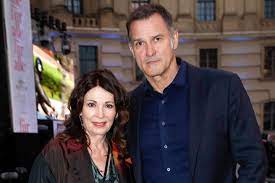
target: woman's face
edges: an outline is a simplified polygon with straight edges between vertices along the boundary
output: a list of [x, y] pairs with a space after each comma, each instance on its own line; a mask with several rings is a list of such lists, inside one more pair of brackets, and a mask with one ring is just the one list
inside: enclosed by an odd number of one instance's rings
[[106, 90], [99, 86], [96, 86], [88, 91], [85, 95], [84, 98], [82, 110], [81, 114], [83, 122], [83, 125], [86, 131], [90, 137], [97, 136], [105, 136], [112, 126], [116, 115], [116, 109], [114, 99], [114, 95]]

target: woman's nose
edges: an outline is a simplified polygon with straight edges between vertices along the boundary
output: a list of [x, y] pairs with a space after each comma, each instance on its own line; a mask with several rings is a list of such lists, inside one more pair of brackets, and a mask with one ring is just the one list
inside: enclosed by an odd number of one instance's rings
[[103, 107], [98, 107], [96, 113], [97, 117], [101, 117], [100, 118], [104, 117], [104, 112]]

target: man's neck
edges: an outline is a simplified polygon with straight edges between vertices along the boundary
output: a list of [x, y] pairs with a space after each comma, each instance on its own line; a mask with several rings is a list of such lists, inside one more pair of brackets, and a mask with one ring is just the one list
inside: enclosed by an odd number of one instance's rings
[[176, 59], [174, 59], [171, 66], [161, 75], [153, 77], [147, 77], [148, 82], [149, 82], [156, 92], [163, 93], [164, 89], [171, 84], [174, 79], [176, 76], [179, 69], [179, 66], [177, 64]]

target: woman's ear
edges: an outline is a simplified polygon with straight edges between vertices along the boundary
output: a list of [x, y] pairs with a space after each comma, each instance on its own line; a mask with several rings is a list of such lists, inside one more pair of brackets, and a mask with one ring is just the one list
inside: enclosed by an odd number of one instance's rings
[[118, 117], [118, 113], [116, 113], [115, 119], [119, 118]]

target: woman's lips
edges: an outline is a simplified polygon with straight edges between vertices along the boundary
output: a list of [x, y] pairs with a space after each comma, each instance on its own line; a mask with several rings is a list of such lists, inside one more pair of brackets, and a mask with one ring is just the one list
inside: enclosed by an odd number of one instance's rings
[[107, 122], [92, 122], [94, 126], [99, 127], [104, 127], [105, 126]]

